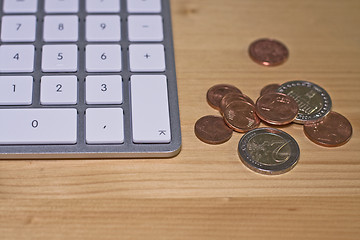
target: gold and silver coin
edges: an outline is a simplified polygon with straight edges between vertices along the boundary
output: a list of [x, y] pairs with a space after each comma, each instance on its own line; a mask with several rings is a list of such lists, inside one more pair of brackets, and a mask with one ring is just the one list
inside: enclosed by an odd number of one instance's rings
[[299, 108], [299, 112], [294, 122], [296, 123], [303, 124], [309, 122], [314, 122], [319, 120], [326, 116], [330, 111], [332, 106], [332, 102], [330, 97], [328, 93], [324, 89], [317, 85], [313, 83], [305, 81], [298, 80], [296, 81], [292, 81], [282, 84], [278, 90], [278, 92], [286, 94], [294, 98], [294, 99], [298, 104]]
[[297, 164], [300, 154], [300, 149], [295, 139], [285, 132], [274, 128], [257, 128], [245, 134], [240, 140], [238, 146], [238, 151], [241, 161], [249, 168], [254, 171], [262, 174], [273, 175], [282, 174], [289, 171]]

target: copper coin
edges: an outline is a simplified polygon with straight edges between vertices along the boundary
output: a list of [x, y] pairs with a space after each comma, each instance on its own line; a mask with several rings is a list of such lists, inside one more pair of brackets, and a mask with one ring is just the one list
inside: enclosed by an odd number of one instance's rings
[[241, 99], [253, 105], [255, 105], [254, 101], [249, 97], [247, 95], [243, 94], [241, 95]]
[[226, 106], [232, 102], [239, 100], [242, 101], [248, 102], [254, 105], [254, 102], [247, 96], [243, 94], [235, 93], [227, 93], [222, 99], [220, 103], [220, 112], [223, 114], [226, 108]]
[[227, 106], [224, 111], [223, 115], [226, 123], [229, 127], [238, 132], [245, 132], [249, 131], [258, 127], [260, 123], [260, 119], [257, 116], [255, 111], [255, 107], [251, 104], [247, 102], [243, 101], [234, 101], [227, 105]]
[[219, 144], [223, 143], [227, 141], [231, 138], [233, 132], [225, 123], [223, 118], [221, 117], [208, 115], [201, 118], [196, 122], [194, 129], [195, 135], [202, 141], [209, 144]]
[[297, 102], [290, 96], [280, 93], [268, 93], [258, 98], [256, 105], [256, 112], [260, 119], [270, 124], [277, 125], [285, 125], [291, 123], [296, 117], [298, 113], [299, 109]]
[[249, 50], [249, 54], [250, 56], [255, 62], [265, 66], [274, 66], [279, 65], [286, 61], [287, 60], [289, 56], [289, 52], [286, 46], [282, 43], [276, 40], [272, 39], [268, 39], [264, 38], [265, 39], [260, 39], [255, 41], [250, 45]]
[[220, 110], [220, 103], [223, 97], [228, 93], [240, 93], [241, 95], [241, 91], [236, 87], [232, 85], [226, 84], [219, 84], [210, 88], [207, 93], [207, 101], [211, 107], [216, 108], [214, 109]]
[[326, 115], [323, 119], [318, 122], [312, 123], [306, 123], [304, 126], [304, 130], [305, 134], [309, 139], [317, 144], [328, 147], [333, 147], [340, 146], [348, 142], [352, 135], [352, 125], [345, 117], [338, 113], [332, 111]]
[[268, 93], [270, 93], [277, 92], [278, 88], [279, 90], [280, 84], [269, 84], [262, 88], [261, 93], [260, 91], [260, 96], [264, 95]]

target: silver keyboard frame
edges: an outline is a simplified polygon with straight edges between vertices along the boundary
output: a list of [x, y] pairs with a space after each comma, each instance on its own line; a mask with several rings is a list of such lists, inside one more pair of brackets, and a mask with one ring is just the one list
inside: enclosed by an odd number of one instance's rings
[[[6, 44], [16, 45], [17, 44], [35, 44], [35, 55], [34, 72], [29, 74], [25, 73], [0, 73], [3, 76], [9, 76], [18, 75], [31, 76], [34, 78], [33, 89], [33, 103], [29, 106], [0, 106], [0, 109], [29, 108], [76, 108], [78, 112], [78, 120], [77, 143], [68, 145], [0, 145], [0, 159], [91, 159], [114, 158], [166, 158], [175, 156], [180, 152], [181, 146], [181, 135], [178, 96], [175, 67], [175, 63], [170, 6], [169, 0], [162, 0], [162, 11], [159, 15], [163, 16], [164, 34], [164, 41], [159, 43], [161, 43], [165, 46], [166, 71], [161, 73], [132, 73], [129, 71], [128, 54], [128, 47], [130, 43], [128, 40], [127, 18], [129, 14], [127, 11], [126, 0], [121, 0], [121, 9], [120, 13], [121, 21], [121, 39], [120, 43], [122, 48], [122, 70], [119, 74], [123, 77], [123, 103], [120, 105], [87, 105], [85, 102], [85, 82], [84, 80], [87, 75], [98, 75], [115, 74], [113, 73], [86, 73], [85, 68], [85, 47], [88, 43], [85, 39], [85, 18], [87, 14], [85, 10], [85, 0], [80, 0], [79, 13], [69, 15], [78, 15], [80, 20], [79, 25], [79, 39], [76, 43], [78, 47], [78, 72], [74, 73], [78, 76], [78, 105], [58, 105], [54, 106], [50, 105], [45, 106], [40, 104], [40, 77], [48, 75], [75, 75], [72, 73], [43, 73], [41, 70], [41, 49], [44, 44], [53, 44], [43, 42], [43, 21], [44, 15], [59, 15], [61, 14], [45, 14], [44, 9], [44, 0], [38, 0], [38, 9], [37, 13], [16, 14], [5, 14], [7, 15], [35, 15], [37, 18], [36, 41], [32, 43], [27, 42], [11, 43], [0, 42], [1, 45]], [[131, 75], [147, 75], [149, 74], [163, 74], [167, 76], [171, 135], [171, 142], [167, 144], [136, 144], [132, 142], [131, 110], [130, 93], [130, 84], [129, 80]], [[85, 110], [88, 108], [105, 108], [108, 107], [121, 107], [124, 111], [124, 143], [120, 144], [108, 144], [90, 145], [85, 143]], [[3, 13], [3, 0], [0, 0], [0, 16], [6, 15]], [[103, 42], [89, 42], [89, 44], [95, 44]], [[117, 14], [115, 13], [95, 13], [98, 14]], [[142, 14], [131, 14], [134, 15], [144, 15]], [[110, 44], [115, 42], [105, 42]]]

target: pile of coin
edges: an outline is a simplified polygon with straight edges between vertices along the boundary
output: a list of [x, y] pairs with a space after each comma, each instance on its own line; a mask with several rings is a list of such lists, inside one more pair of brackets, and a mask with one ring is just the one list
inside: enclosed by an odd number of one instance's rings
[[350, 122], [341, 114], [331, 111], [332, 103], [330, 96], [324, 89], [313, 83], [299, 80], [287, 82], [283, 84], [270, 84], [261, 89], [259, 98], [255, 102], [235, 86], [227, 84], [219, 84], [210, 88], [205, 96], [210, 106], [218, 110], [222, 116], [204, 116], [195, 123], [195, 135], [205, 143], [214, 144], [224, 143], [231, 138], [233, 131], [246, 133], [239, 142], [238, 150], [241, 160], [251, 169], [264, 174], [279, 174], [290, 170], [296, 165], [300, 152], [299, 148], [295, 140], [288, 134], [280, 130], [272, 128], [258, 128], [261, 121], [274, 126], [286, 125], [293, 122], [304, 125], [304, 131], [306, 136], [315, 143], [325, 146], [339, 146], [344, 144], [351, 138], [352, 130]]
[[[206, 96], [208, 104], [220, 112], [221, 116], [208, 115], [201, 118], [195, 123], [195, 135], [202, 141], [209, 144], [222, 144], [231, 138], [233, 131], [245, 133], [239, 142], [238, 151], [241, 160], [246, 166], [255, 171], [264, 174], [279, 174], [284, 173], [292, 169], [299, 160], [300, 150], [296, 140], [283, 131], [273, 128], [258, 128], [261, 121], [274, 126], [286, 125], [292, 123], [303, 124], [305, 135], [313, 142], [322, 146], [333, 147], [342, 145], [349, 141], [352, 135], [352, 127], [349, 121], [341, 114], [331, 111], [332, 103], [330, 96], [323, 88], [311, 82], [298, 80], [299, 81], [290, 81], [283, 84], [269, 84], [261, 89], [259, 98], [255, 102], [235, 86], [227, 84], [218, 84], [209, 89]], [[289, 56], [289, 52], [284, 44], [277, 40], [264, 38], [254, 41], [249, 48], [249, 55], [255, 62], [264, 66], [276, 66], [285, 62]]]

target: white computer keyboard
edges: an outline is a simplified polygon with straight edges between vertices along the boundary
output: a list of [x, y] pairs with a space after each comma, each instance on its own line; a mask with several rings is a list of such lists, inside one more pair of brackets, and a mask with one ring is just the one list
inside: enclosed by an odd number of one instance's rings
[[144, 157], [168, 157], [176, 155], [180, 151], [181, 137], [177, 91], [169, 0], [1, 0], [0, 55], [0, 158], [121, 158]]

